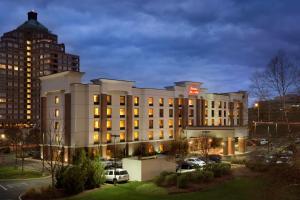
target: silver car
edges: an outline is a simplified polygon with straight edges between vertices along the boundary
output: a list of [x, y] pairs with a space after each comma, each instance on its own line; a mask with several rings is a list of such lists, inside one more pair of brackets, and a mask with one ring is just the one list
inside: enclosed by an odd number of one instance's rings
[[107, 170], [105, 174], [106, 178], [106, 181], [109, 182], [117, 183], [121, 182], [125, 182], [129, 181], [129, 175], [127, 171], [128, 170], [118, 168], [118, 170], [117, 168], [115, 172], [115, 169], [111, 169]]

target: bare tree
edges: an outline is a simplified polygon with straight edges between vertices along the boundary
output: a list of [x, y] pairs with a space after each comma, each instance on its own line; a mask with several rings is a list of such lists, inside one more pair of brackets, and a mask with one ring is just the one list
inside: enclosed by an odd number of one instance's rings
[[19, 144], [22, 139], [22, 132], [19, 128], [11, 127], [13, 128], [9, 128], [4, 131], [7, 136], [7, 137], [9, 141], [13, 146], [15, 150], [15, 166], [17, 169], [18, 163], [18, 150]]
[[201, 155], [205, 160], [207, 163], [208, 159], [209, 151], [211, 147], [211, 144], [212, 140], [208, 135], [207, 133], [203, 131], [204, 132], [201, 136], [199, 140], [200, 151]]

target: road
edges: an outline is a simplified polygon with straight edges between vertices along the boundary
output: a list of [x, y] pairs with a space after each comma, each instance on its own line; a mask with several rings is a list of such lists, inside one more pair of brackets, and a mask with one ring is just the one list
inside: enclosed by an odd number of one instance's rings
[[50, 177], [44, 177], [44, 178], [21, 180], [8, 180], [4, 181], [0, 180], [0, 199], [3, 200], [14, 200], [18, 199], [20, 194], [21, 194], [29, 189], [34, 187], [37, 188], [44, 186], [48, 186], [50, 183]]

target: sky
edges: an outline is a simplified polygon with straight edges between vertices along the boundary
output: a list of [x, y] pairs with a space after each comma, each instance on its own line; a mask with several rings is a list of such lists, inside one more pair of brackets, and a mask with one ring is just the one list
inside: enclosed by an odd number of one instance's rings
[[283, 49], [291, 56], [299, 60], [300, 44], [300, 1], [294, 0], [253, 0], [249, 1], [241, 0], [140, 0], [46, 0], [0, 0], [0, 34], [14, 29], [27, 20], [27, 12], [33, 9], [38, 12], [38, 20], [59, 37], [59, 42], [65, 43], [66, 51], [80, 56], [81, 71], [86, 72], [84, 82], [101, 77], [136, 81], [137, 87], [155, 87], [162, 88], [173, 84], [173, 82], [185, 80], [203, 82], [203, 87], [207, 88], [209, 92], [225, 92], [243, 90], [248, 90], [250, 86], [250, 76], [254, 71], [263, 69], [278, 50]]

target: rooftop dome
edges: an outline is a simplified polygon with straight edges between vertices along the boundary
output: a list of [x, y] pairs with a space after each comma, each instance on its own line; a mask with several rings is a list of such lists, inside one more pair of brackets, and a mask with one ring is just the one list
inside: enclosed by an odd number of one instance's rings
[[39, 22], [37, 20], [37, 15], [38, 15], [35, 11], [31, 11], [27, 13], [28, 15], [28, 20], [18, 27], [17, 29], [21, 30], [24, 29], [33, 29], [43, 31], [49, 32], [49, 30], [43, 25]]

